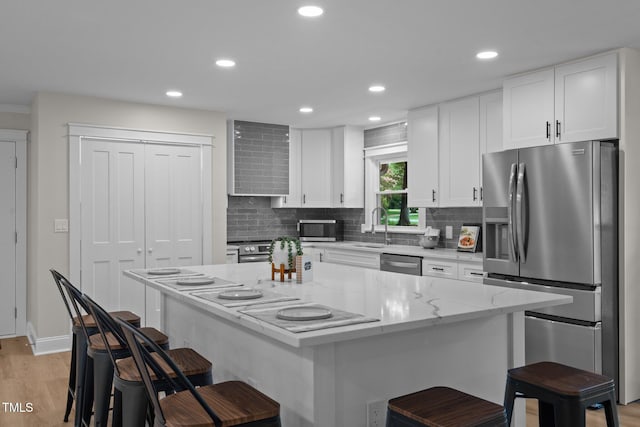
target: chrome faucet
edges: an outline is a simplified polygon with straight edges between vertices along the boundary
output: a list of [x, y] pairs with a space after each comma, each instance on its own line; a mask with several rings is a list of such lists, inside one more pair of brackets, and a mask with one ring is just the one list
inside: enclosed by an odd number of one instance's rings
[[375, 227], [376, 223], [374, 222], [375, 212], [379, 210], [380, 212], [384, 214], [385, 220], [385, 231], [384, 242], [385, 246], [390, 244], [390, 239], [388, 239], [388, 215], [387, 211], [384, 207], [378, 206], [380, 207], [376, 207], [372, 210], [371, 217], [371, 233], [375, 235]]

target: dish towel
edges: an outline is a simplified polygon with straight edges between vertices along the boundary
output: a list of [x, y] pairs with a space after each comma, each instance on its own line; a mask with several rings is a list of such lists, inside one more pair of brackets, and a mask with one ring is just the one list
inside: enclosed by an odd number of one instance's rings
[[340, 310], [313, 303], [299, 304], [295, 307], [312, 307], [328, 309], [332, 312], [332, 317], [326, 319], [314, 320], [299, 320], [293, 321], [276, 318], [278, 311], [292, 306], [285, 306], [265, 308], [257, 308], [245, 310], [240, 310], [240, 312], [260, 320], [266, 322], [295, 333], [299, 333], [349, 325], [380, 321], [376, 318], [366, 317], [360, 314]]

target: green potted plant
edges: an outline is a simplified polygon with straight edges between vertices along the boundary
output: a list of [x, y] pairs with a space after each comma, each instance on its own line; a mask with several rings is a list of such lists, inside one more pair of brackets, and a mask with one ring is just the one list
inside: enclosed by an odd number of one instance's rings
[[290, 270], [295, 268], [295, 257], [303, 254], [301, 244], [298, 238], [293, 237], [281, 236], [271, 241], [269, 249], [269, 257], [268, 261], [277, 267], [284, 264], [287, 269]]

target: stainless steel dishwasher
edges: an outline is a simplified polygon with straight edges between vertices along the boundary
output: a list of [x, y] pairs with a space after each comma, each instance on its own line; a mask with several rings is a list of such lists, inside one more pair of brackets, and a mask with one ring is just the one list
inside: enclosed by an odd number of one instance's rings
[[422, 275], [422, 257], [418, 256], [404, 255], [386, 253], [382, 253], [380, 257], [380, 271], [388, 271], [401, 273], [420, 276]]

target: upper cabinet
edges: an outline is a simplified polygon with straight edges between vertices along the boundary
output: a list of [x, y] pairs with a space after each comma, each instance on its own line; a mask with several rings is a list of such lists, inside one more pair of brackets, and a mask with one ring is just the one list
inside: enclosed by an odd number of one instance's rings
[[332, 186], [331, 207], [340, 208], [364, 208], [364, 162], [363, 156], [364, 142], [364, 134], [362, 129], [351, 126], [342, 126], [333, 129], [332, 134], [332, 171], [331, 176]]
[[329, 207], [331, 203], [331, 161], [332, 129], [304, 129], [301, 134], [301, 159], [300, 161], [302, 170], [301, 174], [302, 202], [301, 207]]
[[278, 125], [232, 120], [227, 123], [227, 175], [228, 194], [233, 195], [265, 196], [284, 195], [289, 194], [289, 127], [284, 125]]
[[438, 207], [438, 106], [431, 106], [409, 111], [407, 122], [407, 137], [408, 173], [407, 177], [408, 189], [408, 204], [412, 207]]
[[511, 78], [504, 81], [503, 90], [504, 136], [504, 148], [516, 148], [582, 140], [618, 138], [617, 114], [618, 110], [617, 67], [617, 52], [608, 54], [590, 58]]
[[482, 189], [481, 176], [482, 154], [502, 150], [502, 95], [499, 90], [410, 111], [408, 117], [408, 152], [409, 166], [408, 183], [409, 205], [413, 207], [451, 207], [480, 206], [482, 202]]
[[[480, 205], [480, 166], [479, 97], [475, 96], [451, 102], [440, 104], [439, 131], [439, 175], [440, 207], [457, 206], [475, 206]], [[414, 171], [410, 168], [410, 172]]]
[[362, 128], [342, 126], [334, 128], [310, 129], [290, 129], [290, 156], [291, 162], [289, 168], [290, 185], [289, 192], [286, 196], [272, 198], [272, 207], [281, 208], [297, 208], [301, 207], [318, 208], [362, 208], [364, 204], [364, 165], [363, 158], [364, 136]]

